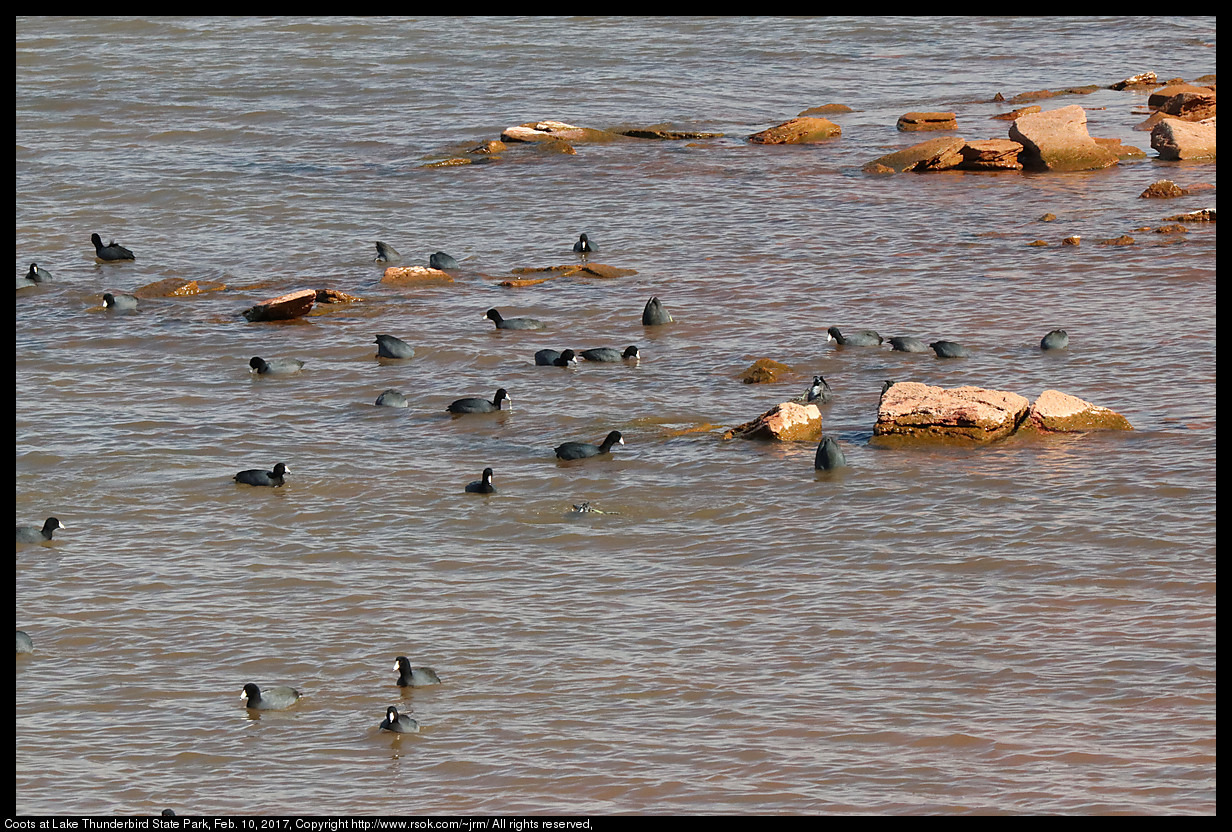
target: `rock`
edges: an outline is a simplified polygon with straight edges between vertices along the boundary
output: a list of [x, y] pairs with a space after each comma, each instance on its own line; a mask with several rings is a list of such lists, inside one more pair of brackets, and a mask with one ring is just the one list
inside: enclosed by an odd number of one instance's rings
[[1203, 209], [1201, 210], [1165, 217], [1164, 221], [1183, 222], [1214, 222], [1216, 218], [1216, 209]]
[[567, 142], [594, 142], [611, 141], [617, 138], [616, 134], [601, 130], [576, 126], [557, 121], [543, 120], [507, 128], [501, 135], [501, 140], [505, 142], [538, 142], [556, 140]]
[[1102, 245], [1131, 245], [1135, 244], [1135, 239], [1128, 235], [1121, 235], [1115, 238], [1111, 238], [1097, 241], [1097, 244]]
[[1048, 244], [1046, 241], [1037, 239], [1037, 240], [1032, 241], [1027, 244], [1029, 246], [1037, 246], [1035, 247], [1043, 246], [1047, 246]]
[[453, 278], [445, 271], [422, 266], [411, 266], [407, 267], [388, 267], [382, 275], [381, 284], [398, 284], [436, 282], [453, 282]]
[[791, 402], [782, 402], [757, 418], [724, 432], [724, 439], [738, 438], [783, 441], [818, 441], [822, 433], [822, 419], [820, 410], [816, 405]]
[[176, 278], [167, 278], [146, 285], [136, 290], [131, 294], [141, 299], [190, 296], [215, 291], [222, 291], [226, 289], [225, 284], [213, 281], [199, 280], [187, 280]]
[[1045, 432], [1065, 432], [1099, 430], [1133, 430], [1132, 426], [1125, 417], [1107, 408], [1097, 406], [1076, 397], [1054, 390], [1045, 390], [1030, 407], [1029, 423], [1038, 430]]
[[329, 289], [317, 289], [316, 292], [316, 303], [320, 304], [347, 303], [359, 302], [363, 299], [337, 290]]
[[1027, 399], [1014, 393], [970, 386], [948, 389], [912, 382], [901, 382], [891, 386], [883, 393], [874, 430], [874, 436], [952, 439], [980, 443], [1001, 439], [1013, 433], [1027, 415], [1029, 404]]
[[1023, 116], [1013, 122], [1009, 130], [1009, 138], [1025, 146], [1020, 160], [1029, 167], [1054, 171], [1068, 171], [1101, 169], [1117, 163], [1117, 156], [1094, 141], [1087, 132], [1085, 111], [1079, 104]]
[[957, 129], [955, 112], [909, 112], [900, 116], [897, 122], [897, 129], [904, 132], [917, 131], [950, 130]]
[[1056, 215], [1049, 212], [1041, 216], [1038, 221], [1045, 222], [1051, 222], [1056, 220]]
[[621, 135], [637, 138], [661, 140], [699, 140], [721, 138], [725, 134], [718, 132], [686, 131], [675, 130], [658, 126], [624, 129], [615, 131]]
[[1080, 246], [1081, 237], [1077, 235], [1072, 235], [1061, 239], [1061, 245]]
[[919, 170], [939, 170], [957, 166], [962, 160], [961, 148], [966, 144], [963, 139], [956, 137], [941, 137], [926, 141], [884, 156], [866, 164], [862, 169], [866, 172], [881, 172], [874, 166], [881, 166], [900, 172]]
[[537, 152], [544, 155], [550, 154], [571, 155], [576, 155], [577, 151], [572, 145], [561, 139], [552, 138], [535, 142], [534, 147]]
[[1184, 196], [1187, 192], [1170, 180], [1160, 180], [1153, 183], [1144, 190], [1139, 196], [1139, 198], [1172, 198]]
[[1170, 116], [1162, 112], [1156, 111], [1145, 120], [1132, 127], [1132, 130], [1140, 132], [1148, 132], [1153, 131], [1154, 127]]
[[841, 127], [825, 118], [799, 117], [749, 136], [747, 141], [758, 144], [805, 143], [819, 141], [841, 135]]
[[810, 108], [798, 114], [801, 117], [824, 115], [842, 113], [853, 112], [853, 108], [842, 104], [828, 104]]
[[467, 152], [473, 154], [495, 154], [505, 151], [508, 147], [504, 142], [497, 140], [490, 140], [468, 150]]
[[1007, 113], [998, 114], [991, 117], [995, 120], [1007, 120], [1012, 121], [1022, 116], [1040, 112], [1042, 111], [1042, 107], [1038, 105], [1033, 105], [1016, 109]]
[[1046, 99], [1063, 95], [1085, 95], [1091, 93], [1100, 88], [1096, 85], [1086, 85], [1088, 86], [1063, 88], [1059, 90], [1040, 90], [1021, 93], [1014, 96], [1009, 100], [1014, 102]]
[[767, 358], [763, 358], [756, 361], [739, 376], [742, 382], [747, 384], [762, 383], [770, 383], [778, 381], [782, 375], [795, 372], [791, 367]]
[[1167, 117], [1151, 131], [1151, 147], [1157, 151], [1161, 159], [1174, 160], [1216, 157], [1216, 128], [1214, 123], [1193, 123]]
[[1122, 140], [1118, 138], [1108, 138], [1092, 137], [1097, 144], [1114, 153], [1119, 160], [1139, 158], [1145, 158], [1147, 153], [1136, 147], [1122, 144]]
[[430, 168], [455, 167], [473, 164], [475, 160], [467, 158], [452, 158], [426, 163], [421, 167]]
[[1162, 226], [1154, 229], [1154, 233], [1165, 234], [1183, 234], [1188, 233], [1188, 229], [1184, 225], [1178, 224], [1171, 224], [1173, 225]]
[[891, 174], [896, 173], [895, 169], [874, 161], [866, 164], [862, 167], [863, 172], [873, 174]]
[[1110, 86], [1110, 89], [1117, 90], [1121, 90], [1132, 87], [1156, 86], [1159, 84], [1156, 73], [1152, 72], [1144, 72], [1130, 77], [1114, 84]]
[[262, 302], [246, 310], [242, 314], [250, 322], [287, 320], [307, 315], [311, 310], [316, 299], [316, 290], [310, 289], [305, 289]]
[[1159, 109], [1160, 112], [1170, 115], [1185, 121], [1200, 121], [1216, 116], [1216, 96], [1214, 92], [1208, 91], [1204, 93], [1186, 92], [1179, 93], [1167, 99]]
[[601, 278], [615, 278], [635, 275], [639, 273], [635, 269], [622, 268], [596, 263], [588, 263], [571, 273], [581, 276], [589, 275]]
[[1018, 155], [1024, 147], [1017, 142], [1003, 139], [969, 141], [961, 147], [962, 162], [959, 167], [965, 170], [1017, 170], [1023, 167], [1018, 160]]
[[1198, 86], [1182, 83], [1174, 84], [1169, 84], [1153, 91], [1148, 98], [1147, 105], [1152, 109], [1160, 109], [1171, 97], [1184, 93], [1195, 93], [1201, 95], [1212, 94], [1211, 88]]

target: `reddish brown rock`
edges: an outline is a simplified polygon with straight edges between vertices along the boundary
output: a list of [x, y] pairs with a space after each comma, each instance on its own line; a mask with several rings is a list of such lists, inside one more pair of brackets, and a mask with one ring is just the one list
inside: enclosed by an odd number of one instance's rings
[[751, 421], [724, 432], [724, 439], [736, 438], [781, 441], [816, 441], [822, 436], [822, 419], [820, 411], [816, 405], [791, 402], [783, 402]]
[[1013, 122], [1009, 130], [1009, 138], [1020, 143], [1025, 147], [1020, 159], [1028, 167], [1056, 171], [1068, 171], [1102, 169], [1117, 163], [1117, 155], [1093, 141], [1087, 130], [1085, 110], [1079, 104], [1023, 116]]
[[1154, 233], [1165, 234], [1183, 234], [1188, 233], [1188, 229], [1184, 225], [1178, 224], [1171, 224], [1173, 225], [1162, 226], [1154, 229]]
[[198, 280], [187, 280], [175, 278], [167, 278], [144, 286], [134, 291], [134, 296], [143, 299], [165, 297], [177, 297], [190, 296], [215, 291], [221, 291], [226, 289], [225, 284], [212, 281]]
[[810, 108], [798, 114], [800, 117], [824, 115], [853, 112], [853, 108], [842, 104], [828, 104]]
[[961, 150], [966, 143], [963, 139], [956, 137], [942, 137], [926, 141], [881, 157], [866, 164], [862, 169], [866, 172], [882, 172], [879, 168], [888, 168], [896, 172], [938, 170], [956, 167], [961, 163], [963, 158]]
[[316, 300], [316, 290], [310, 289], [305, 289], [265, 301], [245, 310], [242, 314], [250, 322], [287, 320], [307, 315], [311, 310]]
[[1216, 116], [1216, 96], [1214, 92], [1208, 91], [1204, 93], [1186, 92], [1176, 94], [1163, 103], [1159, 111], [1186, 121], [1200, 121]]
[[903, 382], [891, 386], [882, 394], [873, 435], [918, 438], [952, 439], [976, 443], [983, 443], [1006, 437], [1014, 432], [1028, 413], [1028, 399], [1014, 393], [970, 386], [948, 389], [912, 382]]
[[453, 278], [446, 271], [420, 266], [412, 266], [408, 267], [388, 267], [383, 274], [381, 282], [385, 284], [404, 284], [440, 282], [444, 283], [453, 282]]
[[805, 143], [820, 141], [841, 135], [841, 127], [825, 118], [799, 117], [747, 137], [749, 142], [760, 144]]
[[506, 150], [508, 146], [504, 142], [497, 140], [490, 140], [468, 150], [467, 152], [474, 154], [484, 155], [501, 153]]
[[765, 358], [756, 361], [740, 375], [741, 381], [747, 384], [760, 383], [771, 383], [779, 380], [781, 375], [794, 372], [792, 368], [787, 365]]
[[1140, 198], [1172, 198], [1184, 196], [1187, 192], [1170, 180], [1160, 180], [1153, 183], [1149, 186], [1140, 194]]
[[597, 129], [580, 127], [557, 121], [543, 120], [524, 124], [508, 128], [502, 132], [501, 140], [507, 142], [538, 142], [556, 140], [567, 142], [596, 142], [611, 141], [617, 138], [616, 134]]
[[1018, 155], [1024, 147], [1017, 142], [1006, 140], [986, 140], [968, 141], [960, 150], [963, 160], [959, 167], [965, 170], [1020, 170], [1023, 166], [1018, 160]]
[[1078, 235], [1072, 235], [1062, 239], [1060, 244], [1071, 246], [1079, 246], [1082, 238]]
[[1143, 121], [1134, 126], [1132, 130], [1140, 132], [1150, 132], [1160, 123], [1169, 116], [1163, 112], [1156, 111]]
[[1009, 112], [995, 115], [991, 117], [996, 120], [1007, 120], [1012, 121], [1022, 116], [1040, 112], [1042, 111], [1042, 107], [1038, 105], [1030, 105], [1030, 106], [1019, 108]]
[[1115, 238], [1111, 238], [1097, 241], [1097, 244], [1102, 245], [1114, 245], [1118, 246], [1125, 245], [1131, 245], [1135, 244], [1135, 239], [1128, 235], [1121, 235]]
[[1045, 390], [1030, 407], [1029, 423], [1038, 430], [1045, 432], [1066, 432], [1100, 430], [1133, 430], [1132, 426], [1125, 417], [1107, 408], [1097, 406], [1076, 397], [1054, 390]]
[[635, 275], [639, 273], [635, 269], [622, 268], [596, 263], [588, 263], [575, 272], [580, 276], [592, 276], [602, 278], [615, 278]]
[[316, 301], [318, 304], [351, 303], [362, 301], [362, 298], [345, 293], [337, 290], [329, 289], [318, 289], [316, 292]]
[[1216, 219], [1216, 209], [1203, 209], [1201, 210], [1165, 217], [1164, 221], [1181, 222], [1214, 222]]
[[1091, 93], [1100, 88], [1096, 85], [1089, 85], [1085, 86], [1064, 88], [1059, 90], [1043, 90], [1031, 91], [1017, 94], [1010, 99], [1013, 102], [1040, 100], [1065, 95], [1085, 95]]
[[1151, 131], [1151, 147], [1157, 151], [1161, 159], [1175, 160], [1216, 157], [1216, 127], [1214, 123], [1193, 123], [1170, 118], [1165, 119]]
[[1039, 246], [1047, 246], [1048, 244], [1046, 241], [1037, 239], [1026, 244], [1029, 246], [1041, 247]]
[[900, 116], [897, 122], [897, 129], [906, 132], [918, 131], [951, 130], [957, 129], [955, 112], [909, 112]]
[[1153, 91], [1148, 98], [1148, 107], [1159, 110], [1173, 96], [1184, 93], [1195, 93], [1201, 95], [1209, 94], [1213, 91], [1208, 87], [1204, 87], [1182, 83], [1174, 84], [1170, 83]]
[[1144, 72], [1130, 77], [1114, 84], [1110, 88], [1114, 90], [1123, 90], [1127, 88], [1159, 86], [1159, 82], [1156, 73], [1152, 72]]

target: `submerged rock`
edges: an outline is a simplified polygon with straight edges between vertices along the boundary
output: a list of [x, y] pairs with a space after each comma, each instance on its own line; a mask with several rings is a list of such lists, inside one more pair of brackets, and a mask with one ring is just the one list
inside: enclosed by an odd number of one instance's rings
[[941, 170], [958, 166], [963, 160], [962, 149], [966, 142], [959, 137], [943, 137], [922, 142], [902, 150], [888, 154], [866, 164], [862, 169], [868, 173], [879, 172], [884, 168], [899, 172], [933, 170]]
[[1013, 122], [1009, 130], [1009, 138], [1022, 144], [1025, 149], [1019, 160], [1029, 167], [1053, 171], [1069, 171], [1102, 169], [1117, 163], [1117, 155], [1092, 139], [1087, 130], [1085, 110], [1079, 104], [1023, 116]]
[[411, 266], [409, 267], [390, 267], [385, 270], [381, 280], [382, 284], [400, 284], [434, 282], [440, 282], [444, 283], [453, 282], [453, 277], [443, 270], [420, 266]]
[[1019, 143], [1006, 139], [992, 140], [968, 141], [960, 150], [962, 161], [959, 167], [965, 170], [1020, 170], [1023, 166], [1017, 159], [1024, 147]]
[[600, 142], [611, 141], [618, 138], [617, 134], [598, 129], [581, 127], [553, 120], [542, 120], [507, 128], [501, 135], [501, 140], [505, 142], [538, 142], [558, 140], [566, 142]]
[[1100, 430], [1133, 430], [1132, 426], [1124, 416], [1110, 409], [1092, 404], [1076, 397], [1054, 390], [1045, 390], [1030, 407], [1029, 420], [1032, 426], [1042, 432], [1066, 432]]
[[822, 433], [822, 419], [820, 410], [816, 405], [791, 402], [784, 402], [779, 404], [752, 420], [725, 432], [722, 438], [727, 439], [737, 438], [779, 441], [817, 441]]
[[757, 360], [739, 376], [741, 380], [745, 384], [764, 383], [772, 383], [778, 381], [781, 375], [795, 372], [792, 368], [786, 365], [768, 358], [763, 358]]
[[799, 117], [759, 132], [748, 137], [749, 142], [760, 144], [804, 143], [820, 141], [841, 135], [841, 127], [825, 118]]
[[1144, 190], [1139, 196], [1141, 198], [1172, 198], [1184, 196], [1187, 192], [1170, 180], [1160, 180], [1153, 183]]
[[214, 281], [200, 280], [186, 280], [178, 278], [166, 278], [139, 288], [133, 292], [134, 296], [143, 299], [166, 297], [177, 297], [190, 296], [215, 291], [222, 291], [226, 289], [225, 284]]
[[912, 382], [900, 382], [889, 387], [882, 396], [874, 429], [874, 436], [894, 436], [914, 438], [952, 439], [983, 444], [1011, 435], [1027, 415], [1029, 404], [1027, 399], [1015, 393], [970, 386], [948, 389]]
[[950, 130], [957, 129], [956, 114], [952, 112], [910, 112], [902, 115], [897, 121], [897, 130], [906, 132], [917, 131]]

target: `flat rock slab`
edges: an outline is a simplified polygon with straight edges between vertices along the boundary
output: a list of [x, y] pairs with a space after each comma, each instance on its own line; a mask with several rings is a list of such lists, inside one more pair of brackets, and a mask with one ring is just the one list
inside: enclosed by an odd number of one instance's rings
[[660, 140], [699, 140], [720, 138], [725, 135], [719, 132], [687, 131], [655, 127], [646, 127], [642, 128], [630, 128], [617, 131], [620, 135], [636, 138]]
[[1133, 430], [1132, 426], [1124, 416], [1110, 409], [1092, 404], [1076, 397], [1054, 390], [1045, 390], [1030, 407], [1029, 423], [1038, 430], [1044, 432], [1077, 432], [1097, 430]]
[[167, 278], [144, 286], [134, 291], [134, 296], [143, 299], [165, 297], [177, 297], [190, 296], [215, 291], [222, 291], [226, 289], [225, 284], [213, 281], [197, 280], [186, 280], [175, 278]]
[[1014, 393], [971, 386], [948, 389], [912, 382], [893, 384], [882, 396], [874, 429], [874, 436], [896, 436], [912, 438], [953, 439], [977, 443], [985, 443], [1006, 437], [1013, 433], [1026, 416], [1030, 403], [1026, 398]]
[[618, 138], [617, 134], [598, 129], [581, 127], [553, 120], [541, 120], [507, 128], [501, 135], [501, 142], [538, 142], [559, 140], [565, 142], [600, 142], [611, 141]]
[[434, 282], [445, 283], [453, 282], [453, 278], [446, 271], [420, 266], [411, 266], [409, 267], [388, 267], [382, 276], [381, 283], [386, 284], [397, 284], [430, 283]]
[[748, 142], [760, 144], [806, 143], [820, 141], [841, 135], [841, 127], [828, 119], [811, 117], [799, 117], [754, 134], [748, 137]]
[[1176, 160], [1216, 157], [1216, 127], [1214, 123], [1192, 123], [1169, 117], [1160, 122], [1151, 132], [1151, 147], [1157, 151], [1161, 159]]
[[901, 173], [906, 171], [941, 170], [958, 166], [963, 160], [962, 149], [966, 142], [959, 137], [943, 137], [925, 141], [899, 151], [886, 155], [866, 164], [863, 169], [867, 172], [879, 172], [886, 169]]
[[755, 419], [727, 431], [723, 435], [724, 439], [738, 438], [777, 441], [818, 441], [822, 434], [822, 419], [820, 411], [816, 405], [791, 402], [783, 402]]
[[316, 300], [317, 291], [313, 289], [305, 289], [262, 302], [246, 310], [241, 314], [250, 322], [289, 320], [307, 315], [311, 310]]
[[897, 121], [897, 129], [901, 131], [917, 131], [950, 130], [957, 129], [956, 114], [952, 112], [910, 112], [902, 115]]
[[1102, 169], [1118, 163], [1118, 155], [1095, 142], [1087, 131], [1085, 110], [1079, 104], [1023, 116], [1015, 120], [1009, 130], [1009, 138], [1022, 144], [1025, 150], [1019, 159], [1028, 167], [1052, 171], [1073, 171]]

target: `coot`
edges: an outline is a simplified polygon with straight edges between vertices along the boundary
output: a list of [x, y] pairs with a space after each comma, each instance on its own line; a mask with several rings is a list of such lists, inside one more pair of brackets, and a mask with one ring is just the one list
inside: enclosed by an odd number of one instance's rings
[[261, 486], [278, 487], [284, 485], [284, 475], [289, 472], [289, 468], [281, 462], [275, 465], [272, 471], [265, 471], [261, 469], [252, 469], [241, 471], [235, 475], [234, 480], [238, 483], [254, 486]]
[[499, 411], [502, 407], [502, 402], [509, 401], [511, 407], [511, 400], [503, 387], [496, 391], [493, 400], [489, 401], [481, 398], [471, 397], [455, 400], [445, 409], [449, 412], [456, 414], [487, 413]]
[[610, 453], [612, 446], [616, 444], [625, 444], [620, 432], [613, 430], [607, 436], [600, 445], [578, 442], [565, 442], [554, 449], [557, 457], [563, 460], [575, 460]]

